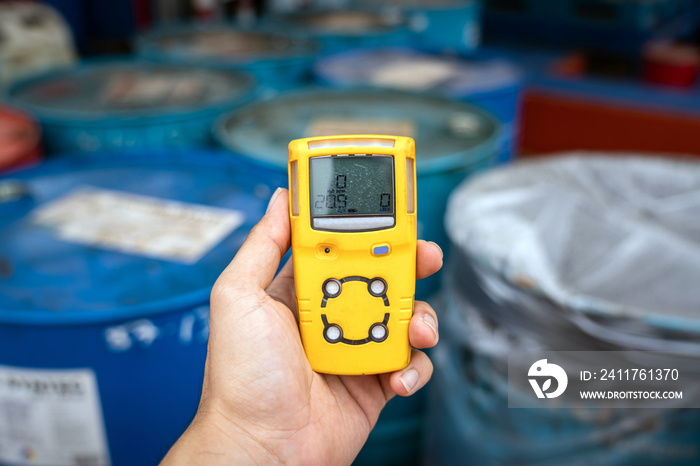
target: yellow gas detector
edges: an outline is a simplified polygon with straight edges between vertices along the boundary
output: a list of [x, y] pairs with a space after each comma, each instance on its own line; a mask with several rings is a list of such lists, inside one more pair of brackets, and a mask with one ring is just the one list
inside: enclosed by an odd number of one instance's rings
[[384, 373], [404, 368], [410, 361], [408, 329], [414, 305], [416, 258], [416, 212], [415, 145], [412, 138], [382, 135], [342, 135], [293, 140], [289, 146], [290, 213], [292, 233], [292, 247], [300, 333], [307, 357], [314, 371], [331, 374], [354, 375]]

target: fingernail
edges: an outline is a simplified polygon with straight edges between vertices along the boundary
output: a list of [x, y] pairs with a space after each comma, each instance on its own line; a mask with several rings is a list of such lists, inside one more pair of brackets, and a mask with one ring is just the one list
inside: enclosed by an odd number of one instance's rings
[[408, 393], [410, 394], [416, 386], [418, 382], [419, 378], [419, 373], [414, 369], [410, 368], [404, 370], [399, 379]]
[[437, 324], [434, 318], [429, 314], [425, 314], [422, 319], [425, 324], [430, 327], [434, 334], [436, 339], [438, 338], [437, 328]]
[[441, 247], [436, 243], [432, 241], [430, 241], [428, 242], [436, 246], [439, 250], [441, 254], [441, 258], [442, 256], [444, 259], [444, 254]]
[[271, 197], [266, 210], [266, 213], [268, 213], [271, 208], [276, 200], [280, 194], [282, 190], [283, 189], [278, 187]]

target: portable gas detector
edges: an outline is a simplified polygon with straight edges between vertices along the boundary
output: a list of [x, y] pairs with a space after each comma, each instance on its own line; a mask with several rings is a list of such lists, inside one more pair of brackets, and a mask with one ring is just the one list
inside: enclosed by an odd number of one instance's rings
[[354, 375], [384, 373], [404, 368], [411, 361], [408, 329], [414, 305], [416, 258], [416, 212], [415, 145], [412, 138], [381, 135], [344, 135], [293, 140], [289, 146], [289, 174], [292, 247], [300, 333], [307, 357], [314, 371], [331, 374]]

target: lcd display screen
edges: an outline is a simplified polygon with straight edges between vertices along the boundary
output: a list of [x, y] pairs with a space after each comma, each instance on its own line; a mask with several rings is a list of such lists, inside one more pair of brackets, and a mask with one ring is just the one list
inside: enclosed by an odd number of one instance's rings
[[351, 156], [339, 156], [317, 157], [310, 159], [311, 216], [363, 216], [380, 215], [391, 216], [395, 212], [393, 157], [385, 156], [355, 155]]

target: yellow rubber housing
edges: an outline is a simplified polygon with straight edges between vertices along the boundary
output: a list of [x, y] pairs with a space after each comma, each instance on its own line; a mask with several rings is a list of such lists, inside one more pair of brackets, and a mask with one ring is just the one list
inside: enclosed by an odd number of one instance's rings
[[[415, 145], [412, 138], [383, 135], [344, 135], [293, 140], [289, 145], [289, 174], [292, 245], [299, 327], [306, 354], [313, 369], [317, 372], [344, 375], [374, 374], [394, 371], [406, 367], [410, 361], [408, 329], [414, 306], [417, 230], [416, 210]], [[312, 157], [347, 154], [391, 155], [394, 163], [395, 223], [393, 227], [374, 231], [350, 232], [324, 231], [312, 229], [309, 162]], [[369, 282], [351, 278], [342, 283], [342, 291], [338, 297], [324, 300], [323, 283], [329, 279], [341, 280], [348, 277], [382, 278], [386, 283], [385, 297], [373, 296], [369, 291]], [[342, 328], [342, 337], [355, 343], [331, 342], [323, 335], [330, 323]], [[385, 340], [356, 343], [372, 336], [370, 329], [376, 323], [384, 323], [388, 332]], [[373, 253], [376, 246], [388, 246], [389, 253], [378, 255]], [[377, 141], [394, 141], [393, 147], [367, 145]]]

